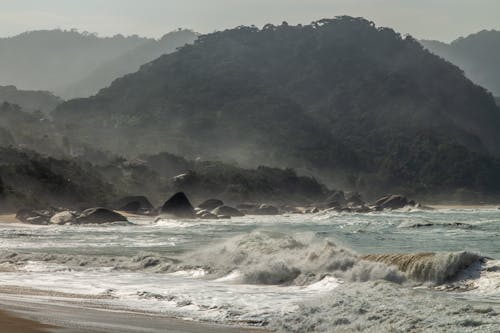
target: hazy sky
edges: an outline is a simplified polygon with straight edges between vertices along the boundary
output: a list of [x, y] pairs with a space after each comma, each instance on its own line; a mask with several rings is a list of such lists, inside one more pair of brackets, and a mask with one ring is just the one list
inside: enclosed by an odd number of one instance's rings
[[341, 15], [362, 16], [374, 21], [380, 26], [389, 26], [404, 34], [409, 33], [418, 38], [429, 38], [447, 41], [484, 29], [500, 29], [500, 0], [175, 0], [0, 0], [0, 36], [11, 36], [27, 30], [62, 28], [76, 28], [83, 31], [96, 32], [100, 35], [135, 34], [157, 37], [178, 27], [190, 28], [203, 33], [237, 26], [254, 24], [260, 27], [266, 23], [280, 23], [285, 20], [291, 23], [307, 23], [322, 18]]

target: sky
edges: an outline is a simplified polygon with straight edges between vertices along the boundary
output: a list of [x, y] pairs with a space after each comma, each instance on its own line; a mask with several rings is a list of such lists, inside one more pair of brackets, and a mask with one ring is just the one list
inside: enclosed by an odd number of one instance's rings
[[457, 38], [485, 29], [500, 29], [500, 0], [176, 0], [0, 0], [0, 37], [12, 36], [28, 30], [53, 29], [74, 29], [96, 33], [101, 36], [108, 36], [120, 33], [126, 35], [136, 34], [143, 36], [159, 38], [164, 34], [177, 28], [189, 28], [201, 33], [207, 33], [243, 25], [263, 26], [267, 23], [279, 24], [283, 21], [293, 24], [301, 23], [306, 24], [322, 18], [330, 18], [341, 15], [361, 16], [374, 21], [379, 26], [390, 27], [403, 34], [409, 34], [420, 39], [435, 39], [448, 42]]

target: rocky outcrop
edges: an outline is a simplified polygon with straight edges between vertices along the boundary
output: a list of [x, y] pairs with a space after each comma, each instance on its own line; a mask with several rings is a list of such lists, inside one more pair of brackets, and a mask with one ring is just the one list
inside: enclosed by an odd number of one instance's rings
[[165, 203], [161, 208], [160, 211], [161, 214], [167, 215], [179, 218], [196, 218], [195, 210], [194, 209], [186, 195], [182, 191], [175, 194], [168, 200]]
[[355, 194], [351, 194], [346, 200], [347, 202], [347, 206], [364, 206], [365, 204], [365, 203], [362, 199], [361, 195], [358, 193], [353, 193]]
[[221, 200], [217, 199], [209, 199], [197, 206], [201, 209], [211, 211], [215, 209], [220, 206], [223, 206], [224, 204], [225, 203]]
[[218, 219], [218, 216], [214, 214], [209, 211], [205, 210], [198, 210], [196, 213], [197, 217], [203, 219]]
[[153, 206], [146, 196], [129, 196], [121, 199], [116, 202], [113, 206], [116, 210], [134, 214], [148, 214], [154, 210]]
[[99, 224], [117, 222], [128, 222], [127, 218], [120, 214], [111, 210], [104, 208], [99, 207], [97, 208], [92, 208], [84, 210], [74, 221], [73, 223], [80, 224]]
[[236, 206], [239, 211], [246, 215], [279, 215], [280, 213], [280, 209], [272, 205], [266, 204], [259, 204], [246, 203], [244, 204], [240, 204]]
[[326, 200], [327, 205], [332, 208], [335, 207], [339, 207], [343, 206], [347, 204], [347, 200], [346, 199], [343, 191], [334, 191], [334, 192], [330, 194]]
[[246, 215], [242, 213], [242, 212], [235, 208], [228, 206], [220, 206], [218, 207], [212, 211], [212, 214], [219, 216], [230, 217], [240, 217]]
[[408, 200], [405, 196], [399, 195], [389, 195], [378, 199], [375, 203], [375, 207], [377, 207], [381, 209], [400, 209], [408, 206], [412, 206], [413, 207], [417, 205], [414, 200]]
[[16, 219], [24, 223], [38, 225], [46, 225], [49, 223], [50, 219], [54, 212], [51, 210], [40, 210], [20, 209], [16, 214]]
[[63, 211], [58, 213], [57, 213], [50, 218], [50, 223], [52, 224], [61, 225], [70, 223], [75, 222], [77, 215], [75, 212], [67, 211]]

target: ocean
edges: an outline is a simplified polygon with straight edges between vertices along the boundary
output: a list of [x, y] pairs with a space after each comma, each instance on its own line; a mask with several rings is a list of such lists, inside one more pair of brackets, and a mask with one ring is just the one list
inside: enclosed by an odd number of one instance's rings
[[0, 222], [0, 291], [23, 293], [41, 302], [72, 302], [83, 306], [170, 316], [183, 319], [248, 327], [260, 327], [287, 332], [500, 332], [500, 209], [477, 209], [402, 210], [359, 214], [324, 212], [310, 215], [248, 216], [226, 220], [176, 220], [147, 217], [130, 217], [130, 224], [71, 226], [35, 226]]

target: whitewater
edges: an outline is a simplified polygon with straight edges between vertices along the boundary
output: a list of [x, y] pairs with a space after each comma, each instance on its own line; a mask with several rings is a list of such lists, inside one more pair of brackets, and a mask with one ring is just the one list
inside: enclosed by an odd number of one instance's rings
[[0, 223], [0, 294], [23, 295], [37, 302], [72, 302], [81, 306], [170, 316], [182, 319], [288, 332], [500, 332], [500, 210], [495, 208], [422, 210], [414, 209], [357, 214], [328, 212], [306, 215], [297, 214], [278, 216], [248, 216], [226, 220], [175, 220], [136, 216], [130, 217], [131, 224], [40, 226], [6, 223]]

